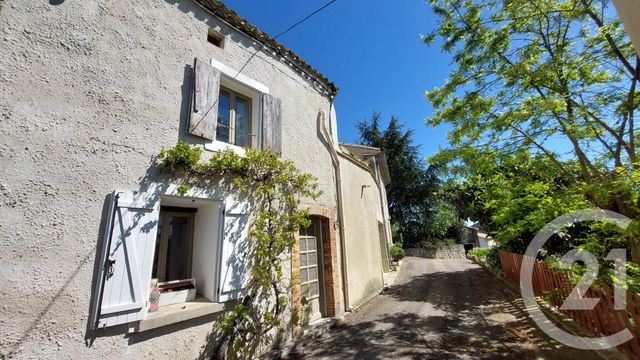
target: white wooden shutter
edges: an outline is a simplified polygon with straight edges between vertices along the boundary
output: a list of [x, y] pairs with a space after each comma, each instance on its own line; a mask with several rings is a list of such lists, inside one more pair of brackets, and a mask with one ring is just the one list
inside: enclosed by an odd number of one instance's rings
[[263, 118], [262, 125], [262, 149], [268, 149], [280, 154], [282, 153], [282, 117], [281, 100], [268, 94], [262, 94], [262, 112]]
[[105, 327], [142, 320], [146, 314], [152, 268], [159, 217], [159, 197], [154, 194], [116, 190], [113, 194], [111, 207], [101, 251], [98, 279], [98, 284], [94, 298], [94, 328]]
[[219, 92], [221, 72], [212, 66], [205, 60], [198, 58], [195, 61], [193, 77], [193, 87], [191, 109], [189, 121], [189, 133], [209, 140], [215, 140], [218, 115], [218, 106]]
[[250, 244], [248, 240], [249, 225], [249, 204], [246, 202], [232, 203], [227, 202], [223, 211], [223, 220], [220, 265], [218, 288], [218, 302], [225, 302], [229, 300], [237, 299], [243, 295], [245, 286], [248, 279], [248, 248]]

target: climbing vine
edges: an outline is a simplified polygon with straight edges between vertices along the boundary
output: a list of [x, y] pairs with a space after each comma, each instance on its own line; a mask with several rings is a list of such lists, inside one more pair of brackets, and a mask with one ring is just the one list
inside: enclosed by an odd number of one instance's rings
[[309, 225], [308, 211], [299, 209], [300, 200], [304, 198], [316, 199], [320, 194], [315, 177], [300, 171], [293, 162], [280, 159], [277, 154], [270, 151], [259, 151], [247, 149], [243, 157], [230, 150], [216, 152], [208, 159], [203, 159], [201, 148], [179, 142], [175, 147], [162, 149], [159, 156], [162, 171], [175, 178], [180, 184], [178, 192], [183, 195], [192, 187], [203, 189], [220, 189], [241, 194], [247, 197], [253, 208], [249, 231], [249, 246], [246, 257], [248, 263], [249, 277], [244, 294], [232, 310], [228, 311], [217, 324], [203, 353], [203, 357], [217, 359], [248, 358], [283, 334], [287, 327], [286, 314], [292, 310], [289, 296], [295, 280], [285, 276], [283, 266], [289, 259], [298, 229]]

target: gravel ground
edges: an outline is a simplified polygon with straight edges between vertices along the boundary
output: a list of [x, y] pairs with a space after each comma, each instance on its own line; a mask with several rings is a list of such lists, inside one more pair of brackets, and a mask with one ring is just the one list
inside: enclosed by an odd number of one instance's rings
[[303, 338], [290, 358], [317, 359], [534, 359], [578, 359], [582, 360], [603, 359], [602, 355], [595, 352], [572, 349], [555, 342], [539, 331], [523, 311], [521, 303], [505, 286], [502, 282], [469, 260], [434, 260], [418, 258], [405, 258], [403, 266], [394, 286], [373, 299], [346, 317], [344, 323], [316, 338]]

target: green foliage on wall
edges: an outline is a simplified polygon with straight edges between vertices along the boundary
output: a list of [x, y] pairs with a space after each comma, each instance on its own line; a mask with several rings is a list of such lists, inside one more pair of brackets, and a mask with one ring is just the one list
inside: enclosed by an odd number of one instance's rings
[[201, 148], [180, 141], [175, 147], [162, 149], [159, 156], [163, 171], [180, 183], [179, 192], [184, 195], [191, 187], [221, 189], [246, 196], [251, 204], [253, 217], [250, 224], [248, 258], [249, 279], [243, 296], [232, 310], [226, 313], [215, 329], [213, 340], [205, 349], [205, 356], [218, 359], [248, 358], [286, 330], [287, 324], [286, 314], [292, 315], [290, 300], [291, 289], [297, 279], [286, 276], [283, 264], [289, 261], [296, 234], [300, 227], [309, 226], [308, 211], [299, 208], [301, 198], [314, 199], [320, 195], [315, 177], [300, 171], [293, 162], [280, 159], [277, 154], [269, 151], [258, 151], [246, 148], [246, 154], [241, 156], [230, 150], [213, 153], [208, 160], [203, 159]]

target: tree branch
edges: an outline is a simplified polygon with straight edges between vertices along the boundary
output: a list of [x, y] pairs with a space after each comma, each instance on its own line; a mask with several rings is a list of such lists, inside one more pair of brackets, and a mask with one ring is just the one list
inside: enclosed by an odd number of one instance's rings
[[[611, 49], [619, 60], [624, 66], [631, 76], [637, 78], [636, 72], [634, 68], [626, 58], [611, 36], [611, 35], [605, 32], [602, 32], [609, 45]], [[605, 25], [602, 19], [591, 9], [591, 5], [585, 0], [580, 0], [584, 7], [586, 12], [597, 25], [600, 30]]]

